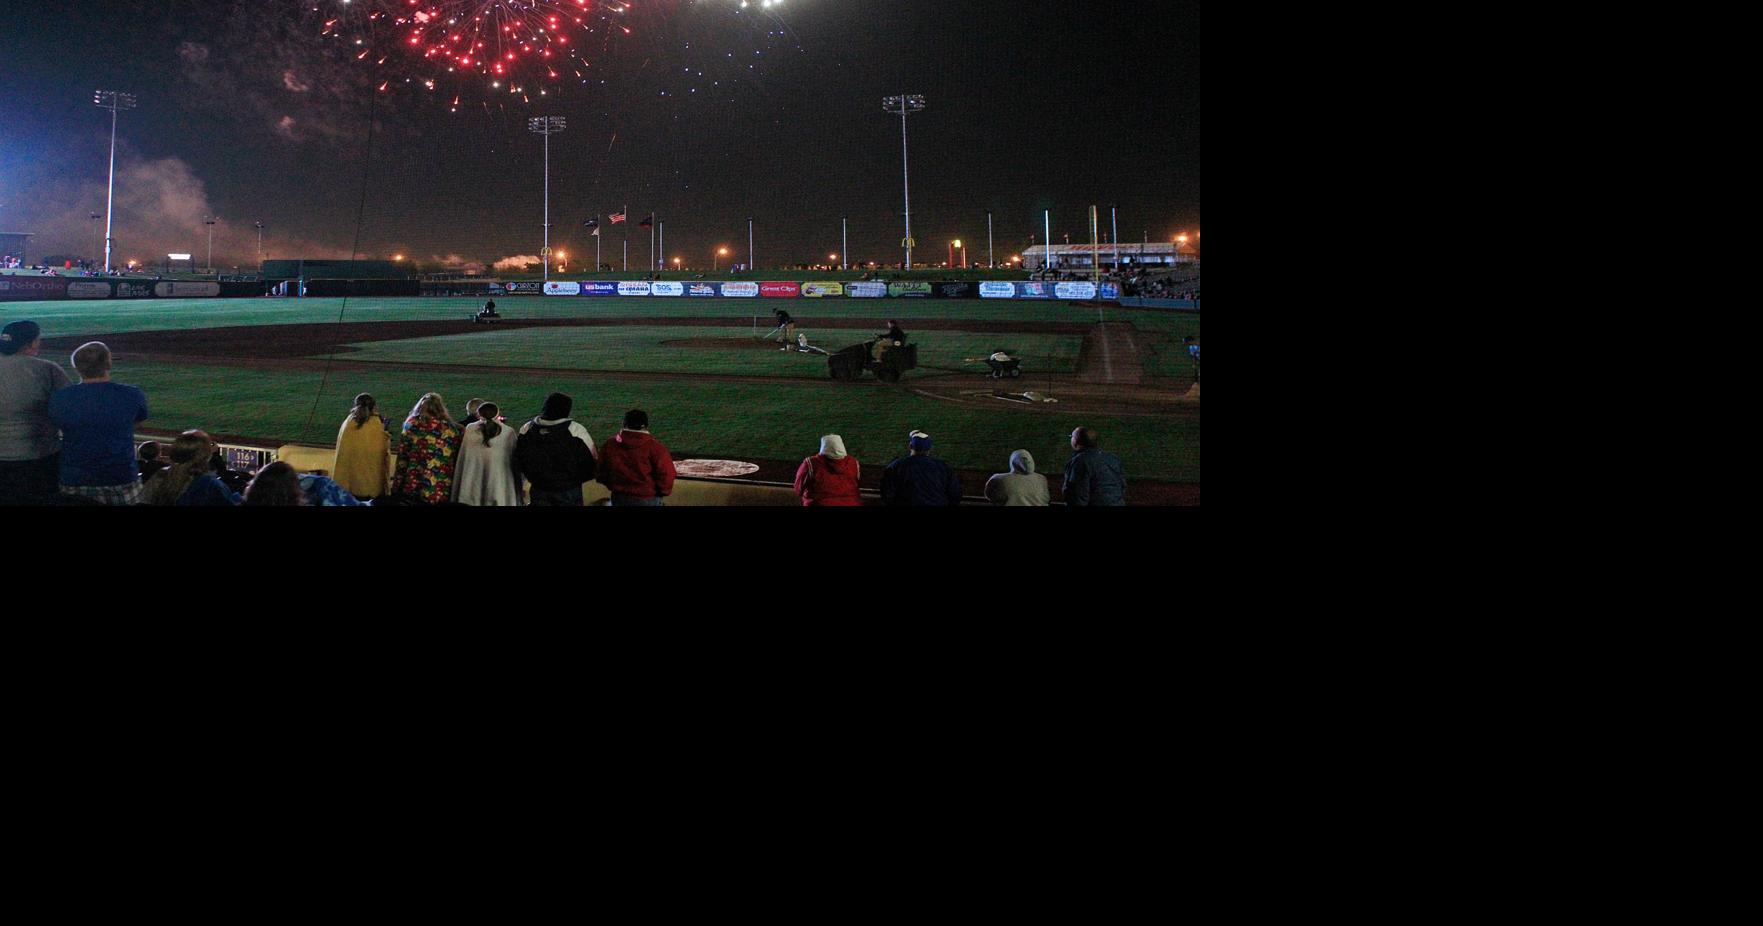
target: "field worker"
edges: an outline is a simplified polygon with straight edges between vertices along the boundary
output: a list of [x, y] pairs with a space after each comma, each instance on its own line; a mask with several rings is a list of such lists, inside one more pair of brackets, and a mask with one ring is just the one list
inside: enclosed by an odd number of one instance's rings
[[874, 353], [874, 359], [879, 363], [883, 358], [888, 349], [904, 346], [906, 339], [906, 333], [901, 329], [897, 320], [889, 319], [888, 324], [888, 330], [875, 342]]
[[1196, 383], [1200, 382], [1201, 347], [1192, 336], [1186, 336], [1184, 340], [1193, 363], [1194, 373]]
[[782, 345], [779, 350], [787, 351], [791, 349], [791, 345], [796, 339], [794, 319], [787, 311], [780, 309], [774, 312], [777, 321], [778, 327], [782, 329]]
[[34, 321], [22, 320], [9, 323], [0, 332], [0, 504], [23, 504], [52, 501], [57, 493], [62, 437], [49, 416], [49, 399], [57, 391], [70, 385], [70, 379], [58, 364], [37, 358], [41, 348], [40, 328]]

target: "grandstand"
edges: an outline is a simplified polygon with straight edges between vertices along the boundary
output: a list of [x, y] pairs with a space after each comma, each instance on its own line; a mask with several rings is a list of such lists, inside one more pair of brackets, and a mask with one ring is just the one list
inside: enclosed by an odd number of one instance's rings
[[29, 240], [36, 235], [25, 233], [0, 233], [0, 264], [7, 259], [16, 259], [20, 264], [29, 265], [26, 255], [28, 248]]
[[1023, 268], [1029, 270], [1057, 269], [1094, 270], [1099, 259], [1102, 269], [1116, 269], [1115, 258], [1118, 252], [1120, 269], [1142, 266], [1163, 267], [1198, 263], [1200, 257], [1191, 248], [1173, 243], [1130, 243], [1110, 244], [1035, 245], [1022, 252]]

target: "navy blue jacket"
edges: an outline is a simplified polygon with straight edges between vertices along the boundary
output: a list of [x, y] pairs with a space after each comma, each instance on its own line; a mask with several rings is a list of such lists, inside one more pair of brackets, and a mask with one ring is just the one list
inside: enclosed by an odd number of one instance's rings
[[920, 455], [897, 458], [884, 469], [881, 490], [883, 504], [890, 506], [958, 506], [962, 497], [962, 487], [958, 477], [947, 463], [929, 456]]
[[1073, 454], [1066, 468], [1063, 489], [1063, 501], [1068, 506], [1125, 506], [1126, 480], [1121, 460], [1114, 454], [1094, 449], [1089, 449]]

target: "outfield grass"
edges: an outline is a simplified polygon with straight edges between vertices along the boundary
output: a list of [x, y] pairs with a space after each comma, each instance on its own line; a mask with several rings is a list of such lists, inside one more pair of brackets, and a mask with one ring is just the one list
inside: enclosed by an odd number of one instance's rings
[[[752, 327], [634, 327], [521, 329], [354, 345], [350, 360], [592, 370], [782, 376], [821, 380], [830, 377], [825, 356], [753, 348], [684, 346], [682, 340], [707, 338], [755, 341]], [[919, 369], [906, 373], [907, 378], [984, 370], [983, 363], [965, 363], [965, 359], [987, 356], [1000, 347], [1023, 360], [1026, 368], [1036, 372], [1075, 372], [1083, 338], [1077, 335], [1003, 334], [927, 329], [911, 336], [918, 349]], [[808, 334], [811, 342], [831, 351], [863, 340], [861, 332], [833, 329], [818, 331], [804, 325], [797, 330]]]
[[[386, 371], [332, 373], [322, 387], [319, 372], [252, 369], [243, 358], [236, 368], [136, 362], [119, 355], [117, 379], [146, 389], [155, 414], [147, 426], [172, 431], [191, 427], [289, 442], [329, 444], [357, 392], [374, 392], [389, 417], [400, 417], [423, 391], [440, 391], [458, 414], [471, 396], [499, 400], [511, 420], [535, 415], [547, 393], [560, 389], [576, 397], [578, 416], [598, 438], [615, 432], [622, 411], [639, 406], [651, 412], [658, 437], [676, 449], [732, 458], [793, 460], [814, 452], [821, 433], [840, 433], [860, 459], [877, 465], [897, 454], [909, 429], [923, 429], [935, 435], [938, 454], [959, 467], [1003, 470], [1010, 450], [1028, 448], [1047, 471], [1056, 470], [1068, 455], [1065, 438], [1079, 424], [1100, 428], [1133, 477], [1192, 482], [1200, 481], [1199, 417], [1186, 414], [1155, 417], [1079, 416], [1009, 407], [968, 407], [892, 389], [823, 387], [808, 380], [825, 377], [825, 358], [774, 351], [663, 347], [661, 341], [720, 336], [741, 337], [771, 330], [770, 311], [786, 305], [815, 344], [832, 349], [863, 340], [862, 330], [815, 328], [817, 318], [899, 319], [919, 345], [921, 367], [978, 370], [959, 361], [1003, 348], [1027, 357], [1029, 370], [1071, 371], [1082, 339], [1076, 335], [997, 334], [915, 328], [913, 319], [1062, 322], [1130, 321], [1137, 330], [1148, 373], [1179, 378], [1191, 374], [1181, 337], [1200, 333], [1198, 315], [1076, 307], [1066, 303], [962, 300], [789, 300], [597, 299], [528, 297], [497, 300], [507, 317], [708, 317], [729, 319], [728, 328], [569, 328], [475, 331], [470, 339], [447, 337], [364, 344], [352, 358], [464, 364], [705, 373], [706, 380], [561, 382], [544, 374]], [[477, 304], [470, 298], [439, 299], [165, 300], [0, 303], [0, 321], [34, 318], [49, 337], [77, 337], [134, 331], [351, 321], [464, 319]], [[717, 383], [718, 374], [803, 376], [803, 386]], [[65, 366], [67, 357], [44, 356]]]

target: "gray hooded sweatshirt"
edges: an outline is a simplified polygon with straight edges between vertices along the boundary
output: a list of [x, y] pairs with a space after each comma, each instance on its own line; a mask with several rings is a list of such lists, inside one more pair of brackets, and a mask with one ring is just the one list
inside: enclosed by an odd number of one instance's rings
[[1017, 450], [1010, 457], [1011, 472], [991, 476], [985, 487], [985, 496], [996, 505], [1011, 506], [1047, 506], [1051, 503], [1047, 477], [1035, 473], [1035, 461], [1027, 450]]

